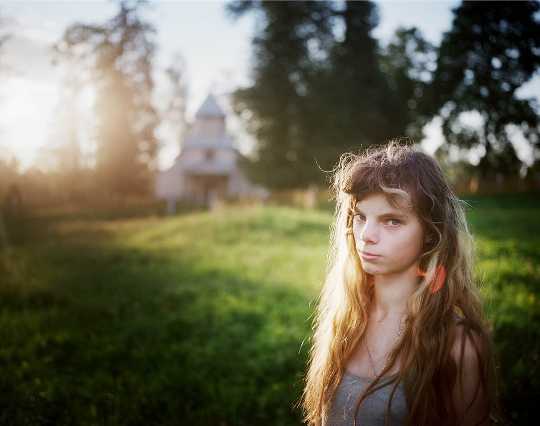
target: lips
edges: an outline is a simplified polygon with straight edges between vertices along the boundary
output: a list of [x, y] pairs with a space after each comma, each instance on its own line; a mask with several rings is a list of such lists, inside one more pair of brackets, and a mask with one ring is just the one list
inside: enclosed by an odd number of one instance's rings
[[362, 251], [361, 254], [366, 256], [373, 257], [378, 257], [379, 255], [371, 253], [364, 251]]
[[380, 255], [367, 254], [369, 253], [367, 252], [361, 252], [361, 254], [360, 255], [363, 260], [367, 262], [371, 261], [375, 261], [379, 259]]

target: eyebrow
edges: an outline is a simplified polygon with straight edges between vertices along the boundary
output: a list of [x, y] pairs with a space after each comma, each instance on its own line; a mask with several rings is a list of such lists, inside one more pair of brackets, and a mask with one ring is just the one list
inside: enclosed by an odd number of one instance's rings
[[[387, 212], [378, 216], [378, 218], [395, 217], [406, 218], [409, 217], [405, 214], [397, 212]], [[357, 213], [364, 214], [359, 208], [355, 206], [353, 210]]]

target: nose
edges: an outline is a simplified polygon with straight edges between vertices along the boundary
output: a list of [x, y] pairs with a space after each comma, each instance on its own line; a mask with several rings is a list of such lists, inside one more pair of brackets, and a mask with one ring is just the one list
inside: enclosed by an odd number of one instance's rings
[[378, 231], [379, 233], [377, 226], [373, 223], [367, 222], [365, 223], [359, 227], [360, 235], [360, 239], [365, 242], [375, 243], [378, 242]]

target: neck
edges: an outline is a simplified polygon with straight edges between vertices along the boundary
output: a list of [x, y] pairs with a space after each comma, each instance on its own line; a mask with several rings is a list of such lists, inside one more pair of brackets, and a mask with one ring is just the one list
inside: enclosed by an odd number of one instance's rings
[[380, 321], [387, 317], [398, 318], [402, 316], [407, 310], [407, 303], [410, 297], [416, 289], [418, 285], [418, 278], [416, 274], [417, 264], [415, 263], [407, 269], [396, 273], [379, 275], [373, 275], [374, 291], [371, 307], [371, 313], [376, 320]]

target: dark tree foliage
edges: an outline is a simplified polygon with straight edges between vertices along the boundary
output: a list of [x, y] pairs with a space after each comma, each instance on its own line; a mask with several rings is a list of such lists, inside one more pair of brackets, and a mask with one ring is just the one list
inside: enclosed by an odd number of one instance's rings
[[140, 18], [139, 11], [144, 2], [138, 1], [120, 1], [120, 11], [110, 20], [103, 24], [96, 25], [74, 24], [66, 30], [62, 39], [56, 46], [57, 50], [71, 59], [75, 59], [90, 70], [97, 95], [95, 107], [97, 122], [96, 134], [97, 148], [97, 171], [103, 190], [119, 193], [146, 193], [152, 188], [152, 176], [156, 168], [157, 142], [154, 133], [157, 122], [157, 114], [151, 102], [151, 97], [154, 84], [152, 76], [152, 62], [155, 49], [155, 45], [152, 39], [156, 29]]
[[[332, 32], [330, 38], [326, 38], [321, 45], [320, 61], [313, 61], [306, 79], [307, 95], [305, 99], [305, 113], [301, 124], [303, 139], [312, 151], [318, 165], [324, 170], [331, 169], [343, 151], [355, 151], [369, 145], [381, 143], [389, 138], [401, 135], [405, 132], [404, 120], [397, 114], [400, 110], [399, 94], [393, 92], [382, 68], [382, 57], [377, 41], [370, 35], [378, 22], [377, 7], [370, 2], [346, 2], [341, 6], [332, 4], [327, 7], [326, 19], [333, 28], [343, 28], [342, 34]], [[313, 168], [315, 184], [322, 178], [324, 174], [317, 168]]]
[[[250, 11], [259, 14], [259, 29], [253, 41], [254, 51], [253, 86], [236, 91], [234, 98], [236, 111], [243, 117], [257, 144], [254, 157], [244, 163], [249, 176], [257, 181], [273, 188], [300, 187], [313, 183], [323, 183], [324, 175], [321, 170], [329, 170], [344, 150], [358, 150], [363, 146], [384, 142], [387, 138], [402, 135], [405, 130], [406, 118], [401, 115], [400, 95], [392, 90], [382, 71], [381, 56], [377, 42], [370, 34], [378, 21], [375, 5], [370, 2], [345, 2], [344, 6], [331, 2], [279, 2], [237, 1], [228, 4], [228, 9], [236, 18]], [[340, 23], [344, 34], [340, 37], [334, 30]]]
[[424, 136], [422, 128], [434, 117], [425, 101], [425, 95], [429, 90], [436, 64], [437, 52], [437, 47], [425, 40], [422, 34], [416, 27], [407, 28], [399, 27], [393, 37], [383, 51], [381, 66], [386, 77], [392, 93], [397, 94], [398, 98], [393, 107], [396, 111], [393, 116], [397, 123], [398, 128], [402, 127], [406, 129], [406, 134], [419, 142]]
[[[470, 2], [466, 1], [454, 9], [454, 17], [451, 30], [444, 35], [438, 54], [437, 66], [427, 100], [424, 104], [432, 115], [441, 113], [443, 133], [448, 143], [466, 149], [482, 147], [486, 150], [479, 164], [480, 175], [484, 178], [499, 173], [506, 175], [516, 175], [521, 165], [507, 134], [505, 127], [510, 124], [518, 126], [528, 141], [538, 148], [539, 140], [538, 102], [534, 98], [518, 99], [515, 91], [533, 77], [540, 63], [540, 22], [538, 18], [539, 3], [535, 1], [505, 2]], [[477, 110], [484, 121], [480, 132], [462, 125], [459, 118], [461, 113]]]
[[329, 77], [331, 83], [325, 104], [327, 112], [332, 114], [333, 136], [342, 139], [344, 143], [336, 143], [341, 148], [350, 148], [383, 142], [385, 138], [401, 133], [403, 129], [403, 120], [397, 125], [395, 119], [400, 108], [397, 93], [391, 91], [388, 81], [381, 68], [381, 57], [377, 40], [372, 37], [371, 32], [378, 24], [379, 20], [376, 7], [372, 2], [345, 2], [344, 9], [334, 13], [341, 18], [344, 29], [343, 40], [335, 42], [330, 52], [331, 67]]
[[306, 76], [312, 66], [309, 53], [308, 43], [330, 32], [323, 15], [328, 9], [326, 2], [275, 2], [241, 1], [229, 3], [227, 9], [235, 18], [251, 11], [260, 13], [263, 19], [263, 24], [253, 41], [254, 55], [254, 63], [252, 71], [254, 85], [237, 91], [234, 96], [234, 108], [245, 120], [248, 129], [255, 137], [257, 141], [254, 158], [243, 161], [242, 165], [251, 179], [274, 188], [281, 188], [305, 184], [313, 179], [316, 164], [304, 137], [304, 131], [301, 127], [307, 113], [304, 99], [307, 95]]

